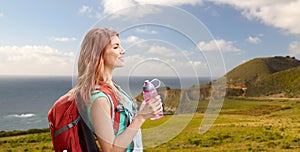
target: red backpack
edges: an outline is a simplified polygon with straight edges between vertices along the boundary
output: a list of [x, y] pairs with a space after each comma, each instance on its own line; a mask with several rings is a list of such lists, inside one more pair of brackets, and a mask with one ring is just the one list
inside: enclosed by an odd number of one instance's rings
[[[53, 147], [56, 152], [60, 152], [64, 150], [76, 152], [89, 152], [100, 151], [96, 143], [95, 136], [82, 119], [78, 111], [76, 101], [74, 100], [68, 100], [69, 96], [66, 94], [58, 99], [54, 104], [50, 110], [48, 114], [48, 118], [52, 139]], [[118, 132], [120, 119], [120, 112], [116, 109], [119, 105], [118, 101], [112, 92], [108, 87], [102, 86], [96, 89], [102, 92], [108, 96], [112, 106], [111, 112], [111, 116], [114, 116], [113, 126], [115, 133]]]

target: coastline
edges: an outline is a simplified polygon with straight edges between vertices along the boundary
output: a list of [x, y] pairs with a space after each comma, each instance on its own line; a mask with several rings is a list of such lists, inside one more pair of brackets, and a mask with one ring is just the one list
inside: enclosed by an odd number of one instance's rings
[[18, 136], [30, 134], [46, 133], [48, 133], [46, 132], [50, 133], [50, 129], [48, 128], [30, 128], [32, 129], [24, 130], [20, 130], [4, 131], [0, 131], [0, 138], [5, 137]]
[[[50, 132], [49, 128], [45, 127], [41, 128], [30, 128], [26, 130], [0, 130], [0, 138], [3, 137], [15, 136], [22, 135], [38, 133]], [[295, 101], [300, 102], [300, 98], [296, 98], [280, 97], [271, 97], [267, 96], [263, 97], [239, 97], [229, 96], [231, 97], [226, 97], [225, 100], [232, 99], [238, 100], [251, 101], [288, 101]], [[170, 115], [172, 115], [171, 113]]]

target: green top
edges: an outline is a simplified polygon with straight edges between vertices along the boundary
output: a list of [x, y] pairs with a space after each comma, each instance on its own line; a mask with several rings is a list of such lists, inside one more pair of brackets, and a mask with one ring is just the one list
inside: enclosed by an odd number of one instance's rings
[[[125, 110], [120, 112], [120, 118], [119, 129], [117, 133], [116, 132], [115, 137], [117, 137], [124, 132], [127, 127], [127, 126], [126, 122], [130, 122], [130, 118], [131, 116], [129, 110], [126, 108], [122, 108]], [[92, 119], [90, 113], [92, 106], [96, 99], [100, 97], [105, 97], [107, 100], [108, 104], [111, 108], [112, 105], [110, 104], [114, 101], [110, 101], [110, 99], [107, 95], [102, 92], [98, 90], [92, 90], [92, 103], [87, 105], [87, 112], [88, 118], [92, 125]], [[125, 93], [121, 91], [123, 98], [124, 100], [125, 98], [125, 102], [130, 103], [131, 108], [132, 107], [134, 106], [132, 101], [130, 99]], [[133, 150], [133, 144], [131, 143], [127, 149], [126, 152], [129, 152]], [[119, 104], [121, 104], [120, 101]]]

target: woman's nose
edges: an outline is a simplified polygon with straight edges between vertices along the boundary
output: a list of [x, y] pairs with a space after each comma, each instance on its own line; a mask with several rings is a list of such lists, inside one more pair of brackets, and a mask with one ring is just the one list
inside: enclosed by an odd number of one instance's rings
[[126, 50], [122, 48], [121, 47], [121, 51], [120, 54], [123, 55], [125, 54]]

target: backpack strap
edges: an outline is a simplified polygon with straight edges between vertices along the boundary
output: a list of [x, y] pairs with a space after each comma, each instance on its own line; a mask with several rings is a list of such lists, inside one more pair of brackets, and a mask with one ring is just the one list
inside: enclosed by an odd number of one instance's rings
[[94, 134], [93, 133], [90, 129], [86, 124], [84, 121], [79, 121], [78, 126], [79, 131], [78, 134], [79, 132], [79, 137], [80, 143], [83, 148], [82, 152], [100, 152], [99, 147], [97, 145]]
[[58, 135], [67, 130], [70, 128], [71, 128], [78, 124], [78, 123], [81, 118], [79, 114], [78, 117], [72, 122], [68, 124], [62, 128], [61, 128], [58, 130], [54, 132], [54, 137], [58, 136]]
[[118, 110], [120, 107], [120, 106], [119, 102], [114, 94], [111, 89], [106, 86], [100, 86], [100, 87], [96, 89], [102, 92], [107, 95], [111, 103], [111, 116], [113, 123], [114, 134], [117, 135], [119, 131], [120, 117], [120, 111]]

